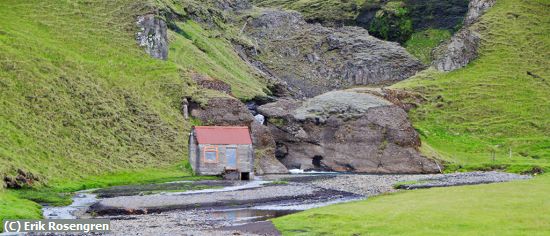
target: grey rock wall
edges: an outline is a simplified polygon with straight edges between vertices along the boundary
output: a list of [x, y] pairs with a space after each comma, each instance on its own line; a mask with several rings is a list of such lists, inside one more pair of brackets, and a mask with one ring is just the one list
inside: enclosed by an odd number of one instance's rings
[[145, 49], [145, 50], [151, 57], [159, 59], [166, 60], [168, 56], [168, 47], [167, 26], [165, 21], [157, 17], [153, 14], [148, 14], [146, 15], [138, 16], [136, 23], [139, 28], [139, 30], [136, 35], [136, 39], [139, 45]]
[[368, 93], [354, 92], [350, 90], [329, 92], [304, 101], [289, 99], [282, 99], [274, 103], [270, 103], [259, 107], [258, 111], [267, 118], [269, 127], [277, 145], [276, 156], [288, 169], [344, 171], [366, 173], [434, 173], [439, 171], [436, 162], [421, 155], [418, 150], [420, 143], [419, 135], [409, 122], [406, 112], [399, 107], [381, 98]]
[[297, 91], [293, 97], [312, 97], [331, 90], [345, 88], [356, 85], [389, 84], [408, 78], [424, 68], [421, 62], [409, 54], [398, 44], [381, 40], [369, 35], [367, 30], [359, 27], [343, 27], [335, 28], [325, 27], [319, 24], [308, 24], [299, 13], [264, 9], [258, 14], [252, 15], [245, 28], [244, 33], [258, 45], [246, 51], [246, 55], [253, 61], [259, 61], [262, 66], [262, 70], [286, 82], [292, 91]]

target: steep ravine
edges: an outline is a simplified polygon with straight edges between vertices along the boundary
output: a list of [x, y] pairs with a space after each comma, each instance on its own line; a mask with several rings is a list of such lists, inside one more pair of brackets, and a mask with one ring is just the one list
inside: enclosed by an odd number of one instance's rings
[[[425, 67], [397, 44], [380, 40], [370, 36], [366, 30], [356, 27], [327, 27], [306, 22], [299, 13], [280, 10], [252, 8], [245, 0], [238, 4], [222, 4], [213, 8], [227, 13], [225, 23], [240, 26], [240, 36], [252, 41], [252, 46], [233, 41], [235, 48], [243, 60], [260, 71], [272, 81], [278, 81], [279, 87], [287, 87], [281, 92], [273, 95], [286, 97], [260, 107], [258, 111], [266, 117], [265, 124], [256, 120], [244, 104], [230, 97], [213, 97], [202, 103], [190, 100], [189, 109], [192, 117], [207, 125], [243, 125], [251, 128], [257, 157], [256, 172], [261, 173], [284, 173], [290, 168], [379, 173], [430, 173], [442, 171], [438, 162], [423, 157], [419, 152], [420, 142], [418, 133], [413, 129], [399, 100], [385, 101], [386, 97], [369, 91], [328, 92], [359, 85], [383, 85], [406, 79]], [[166, 44], [162, 29], [168, 26], [156, 19], [150, 28], [142, 27], [141, 31], [152, 32], [146, 39], [137, 39], [153, 57], [164, 59], [164, 50], [155, 47]], [[196, 77], [199, 86], [231, 95], [232, 85], [202, 77]], [[467, 18], [468, 27], [485, 9], [485, 1], [472, 1]], [[198, 14], [190, 17], [208, 27], [216, 27]], [[363, 107], [350, 100], [364, 101], [373, 106]], [[284, 112], [278, 111], [280, 107], [286, 108]], [[302, 98], [312, 98], [302, 102]], [[302, 114], [314, 114], [309, 117]], [[267, 101], [272, 99], [258, 98]]]

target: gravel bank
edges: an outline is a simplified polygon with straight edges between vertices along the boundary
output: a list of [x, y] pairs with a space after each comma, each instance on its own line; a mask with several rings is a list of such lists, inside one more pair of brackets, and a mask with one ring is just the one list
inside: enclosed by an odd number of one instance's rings
[[[101, 199], [90, 208], [89, 212], [96, 212], [112, 220], [112, 235], [275, 235], [279, 234], [270, 222], [265, 220], [283, 214], [341, 202], [397, 191], [394, 187], [398, 182], [406, 189], [453, 186], [511, 181], [532, 178], [528, 176], [496, 172], [473, 172], [467, 173], [412, 175], [370, 175], [325, 173], [321, 174], [285, 175], [267, 175], [256, 181], [246, 182], [221, 189], [201, 190], [184, 193], [170, 193], [139, 196], [124, 196]], [[284, 180], [274, 185], [266, 181]]]
[[408, 189], [457, 186], [463, 185], [482, 184], [519, 180], [532, 178], [530, 176], [497, 172], [492, 172], [472, 172], [464, 173], [442, 174], [414, 175], [339, 175], [333, 178], [323, 178], [313, 181], [312, 185], [323, 188], [353, 193], [366, 196], [373, 196], [385, 193], [397, 191], [393, 186], [400, 182], [413, 182], [413, 183], [402, 185], [401, 188]]
[[398, 191], [392, 187], [396, 183], [404, 181], [411, 181], [429, 178], [433, 175], [341, 175], [333, 178], [327, 178], [314, 181], [311, 184], [318, 187], [335, 190], [349, 192], [365, 196], [373, 196], [385, 193]]
[[482, 184], [502, 182], [506, 182], [516, 180], [523, 180], [532, 178], [530, 176], [513, 174], [509, 173], [505, 173], [492, 171], [493, 172], [477, 172], [461, 173], [457, 173], [442, 175], [437, 175], [426, 179], [420, 180], [420, 182], [409, 184], [405, 184], [400, 186], [400, 188], [405, 189], [432, 188], [433, 187], [444, 187], [466, 185]]
[[206, 192], [194, 194], [173, 194], [169, 195], [159, 194], [140, 196], [126, 196], [102, 199], [97, 203], [91, 206], [89, 212], [93, 212], [100, 215], [129, 214], [143, 214], [170, 210], [187, 209], [193, 209], [211, 207], [222, 207], [242, 205], [246, 205], [250, 206], [265, 203], [273, 203], [290, 201], [299, 203], [321, 201], [327, 201], [347, 196], [354, 195], [349, 193], [343, 193], [333, 190], [321, 189], [310, 184], [298, 183], [291, 183], [283, 185], [272, 185], [255, 188], [236, 191], [216, 192]]
[[138, 235], [227, 235], [245, 235], [249, 236], [262, 235], [277, 235], [278, 232], [266, 234], [261, 234], [247, 233], [247, 228], [242, 228], [234, 230], [230, 228], [241, 224], [238, 219], [225, 216], [206, 210], [188, 210], [186, 211], [173, 211], [155, 214], [132, 216], [120, 216], [110, 217], [111, 221], [112, 233], [109, 235], [119, 235], [123, 236]]

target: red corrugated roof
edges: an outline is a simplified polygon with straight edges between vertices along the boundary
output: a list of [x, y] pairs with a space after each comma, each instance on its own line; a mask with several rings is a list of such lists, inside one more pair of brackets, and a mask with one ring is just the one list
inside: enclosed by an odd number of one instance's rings
[[196, 138], [199, 144], [252, 144], [252, 142], [249, 131], [248, 127], [226, 126], [194, 126]]

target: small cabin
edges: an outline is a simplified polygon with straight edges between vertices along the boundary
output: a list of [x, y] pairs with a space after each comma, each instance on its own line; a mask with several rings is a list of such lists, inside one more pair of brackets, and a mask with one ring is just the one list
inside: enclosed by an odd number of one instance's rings
[[254, 155], [251, 137], [248, 127], [222, 126], [194, 126], [190, 134], [189, 145], [189, 160], [193, 169], [196, 174], [205, 175], [223, 175], [225, 179], [242, 180], [249, 180], [253, 179], [254, 171]]

